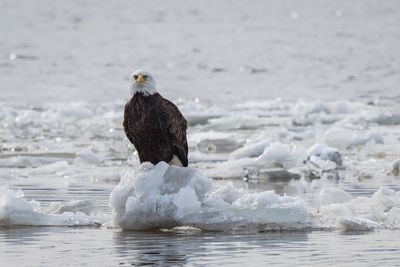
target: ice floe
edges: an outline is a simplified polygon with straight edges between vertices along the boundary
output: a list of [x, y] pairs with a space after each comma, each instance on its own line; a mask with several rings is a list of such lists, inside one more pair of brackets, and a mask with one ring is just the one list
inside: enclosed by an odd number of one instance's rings
[[391, 163], [391, 173], [394, 175], [399, 176], [400, 174], [400, 158], [395, 160]]
[[184, 226], [194, 227], [205, 230], [220, 231], [255, 229], [259, 231], [276, 230], [335, 229], [347, 231], [368, 231], [380, 228], [398, 229], [400, 221], [400, 193], [388, 188], [383, 187], [370, 197], [354, 197], [348, 193], [338, 188], [323, 188], [319, 194], [319, 202], [317, 206], [310, 206], [307, 201], [299, 196], [278, 195], [274, 191], [254, 192], [249, 192], [243, 189], [235, 188], [231, 182], [221, 187], [212, 189], [212, 181], [196, 169], [169, 166], [162, 162], [154, 166], [147, 162], [133, 172], [127, 173], [111, 194], [110, 199], [115, 225], [126, 230], [143, 230]]
[[280, 196], [271, 191], [259, 193], [245, 193], [234, 188], [231, 184], [212, 192], [212, 181], [197, 170], [188, 168], [179, 168], [162, 162], [154, 166], [148, 163], [142, 165], [135, 173], [131, 173], [124, 177], [120, 183], [111, 193], [110, 202], [113, 212], [115, 225], [127, 230], [141, 230], [157, 228], [168, 228], [185, 225], [208, 230], [229, 230], [236, 228], [253, 226], [264, 230], [269, 227], [288, 228], [295, 228], [309, 224], [309, 218], [305, 203], [301, 199], [294, 197]]
[[375, 132], [363, 131], [355, 131], [341, 127], [334, 126], [328, 130], [324, 134], [324, 141], [329, 145], [334, 147], [347, 149], [354, 147], [359, 147], [364, 145], [373, 140], [376, 143], [383, 143], [383, 139], [381, 134]]
[[63, 204], [59, 204], [53, 203], [47, 211], [41, 207], [40, 203], [34, 200], [30, 201], [26, 200], [22, 191], [20, 190], [12, 190], [7, 186], [0, 186], [0, 226], [98, 226], [104, 223], [109, 219], [107, 216], [98, 214], [92, 214], [94, 204], [90, 201], [80, 201]]

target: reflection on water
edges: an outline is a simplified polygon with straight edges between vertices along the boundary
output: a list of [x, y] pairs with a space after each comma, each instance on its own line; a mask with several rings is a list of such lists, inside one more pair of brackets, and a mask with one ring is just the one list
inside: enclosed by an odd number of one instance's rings
[[361, 266], [393, 266], [400, 263], [399, 257], [400, 247], [398, 241], [400, 237], [400, 232], [383, 231], [379, 233], [357, 234], [341, 234], [337, 232], [280, 232], [245, 234], [237, 235], [233, 233], [189, 233], [185, 234], [158, 232], [122, 232], [118, 230], [110, 229], [75, 228], [9, 228], [0, 230], [0, 258], [2, 263], [11, 264], [15, 266], [55, 266], [61, 264], [68, 265], [111, 266], [139, 266], [146, 265], [169, 266], [181, 266], [185, 265], [204, 266], [216, 265], [227, 266], [258, 266], [262, 264], [274, 264], [304, 266], [308, 265]]
[[159, 233], [140, 233], [120, 232], [116, 232], [113, 237], [116, 253], [124, 260], [122, 262], [137, 265], [147, 265], [161, 263], [168, 265], [180, 265], [188, 262], [190, 256], [191, 250], [197, 253], [201, 252], [201, 242], [198, 241], [196, 237], [190, 237], [178, 236], [173, 234]]

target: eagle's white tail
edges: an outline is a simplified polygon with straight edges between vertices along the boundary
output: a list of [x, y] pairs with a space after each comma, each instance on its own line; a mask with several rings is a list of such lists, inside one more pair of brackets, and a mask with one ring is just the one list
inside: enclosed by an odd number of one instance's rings
[[170, 165], [173, 165], [181, 167], [183, 167], [183, 165], [179, 158], [175, 155], [173, 155], [173, 157], [171, 161], [167, 163]]

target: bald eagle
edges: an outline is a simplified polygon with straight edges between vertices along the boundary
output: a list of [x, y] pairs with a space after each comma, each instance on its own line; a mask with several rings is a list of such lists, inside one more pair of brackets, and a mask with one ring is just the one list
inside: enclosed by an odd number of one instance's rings
[[188, 148], [186, 134], [187, 126], [187, 122], [177, 107], [171, 102], [163, 97], [157, 92], [155, 81], [149, 72], [141, 70], [136, 70], [131, 77], [131, 93], [132, 97], [127, 103], [124, 110], [124, 118], [123, 125], [126, 136], [134, 146], [139, 156], [140, 162], [150, 162], [157, 165], [161, 160], [170, 164], [184, 167], [188, 166]]

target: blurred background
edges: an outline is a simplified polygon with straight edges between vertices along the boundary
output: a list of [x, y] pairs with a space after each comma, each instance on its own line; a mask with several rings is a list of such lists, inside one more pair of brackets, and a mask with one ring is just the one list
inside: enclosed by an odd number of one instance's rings
[[0, 101], [25, 102], [49, 102], [78, 101], [99, 102], [129, 99], [129, 74], [139, 68], [147, 69], [155, 76], [161, 94], [169, 98], [199, 99], [217, 102], [237, 102], [253, 99], [264, 100], [280, 97], [286, 100], [295, 100], [299, 97], [309, 99], [359, 99], [390, 98], [400, 100], [400, 14], [400, 2], [396, 0], [344, 0], [334, 1], [290, 0], [216, 1], [212, 0], [196, 1], [134, 1], [128, 0], [106, 1], [82, 0], [77, 1], [29, 0], [0, 0]]

